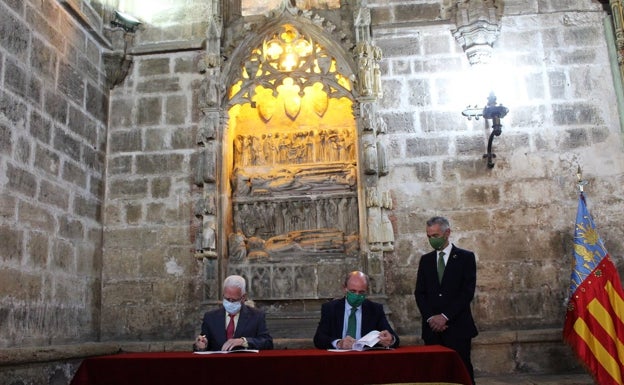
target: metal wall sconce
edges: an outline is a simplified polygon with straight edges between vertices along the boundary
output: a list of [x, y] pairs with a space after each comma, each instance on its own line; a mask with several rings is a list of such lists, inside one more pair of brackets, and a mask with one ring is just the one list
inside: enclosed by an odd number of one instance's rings
[[127, 32], [133, 33], [142, 24], [141, 21], [130, 15], [116, 10], [114, 13], [114, 17], [112, 21], [111, 20], [111, 25], [123, 28]]
[[467, 107], [467, 109], [462, 112], [462, 115], [467, 117], [470, 121], [473, 117], [477, 120], [482, 116], [485, 120], [492, 119], [492, 131], [489, 137], [487, 149], [487, 153], [483, 155], [483, 158], [487, 158], [487, 166], [492, 169], [494, 166], [493, 158], [497, 157], [492, 151], [492, 145], [494, 137], [502, 135], [502, 128], [501, 119], [505, 117], [509, 110], [501, 104], [497, 104], [496, 97], [492, 91], [489, 96], [487, 105], [482, 110], [476, 107]]
[[103, 57], [104, 68], [106, 72], [106, 78], [109, 89], [113, 89], [117, 85], [122, 83], [126, 77], [133, 61], [132, 56], [127, 53], [128, 47], [132, 42], [136, 31], [141, 24], [140, 21], [132, 16], [116, 10], [110, 23], [114, 28], [110, 30], [110, 37], [114, 48], [112, 51], [104, 52]]

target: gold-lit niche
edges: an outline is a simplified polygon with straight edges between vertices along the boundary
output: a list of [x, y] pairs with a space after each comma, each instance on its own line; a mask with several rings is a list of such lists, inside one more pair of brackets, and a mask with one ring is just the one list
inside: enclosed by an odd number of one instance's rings
[[357, 139], [350, 79], [342, 74], [335, 58], [322, 46], [303, 34], [293, 24], [284, 24], [273, 34], [264, 39], [262, 45], [253, 49], [241, 70], [239, 80], [229, 90], [229, 128], [224, 142], [231, 150], [226, 159], [231, 186], [233, 232], [265, 240], [291, 232], [332, 228], [348, 235], [358, 233], [357, 186]]

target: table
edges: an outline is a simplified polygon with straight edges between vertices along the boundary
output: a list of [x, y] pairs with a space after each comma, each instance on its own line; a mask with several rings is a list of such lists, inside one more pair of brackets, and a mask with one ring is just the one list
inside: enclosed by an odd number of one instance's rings
[[189, 352], [167, 352], [125, 353], [83, 359], [70, 385], [158, 385], [209, 384], [248, 385], [252, 384], [343, 385], [428, 382], [471, 385], [471, 381], [468, 373], [458, 354], [452, 350], [438, 345], [428, 346], [409, 346], [386, 350], [334, 352], [315, 349], [290, 349], [261, 351], [257, 353], [235, 353], [202, 355]]

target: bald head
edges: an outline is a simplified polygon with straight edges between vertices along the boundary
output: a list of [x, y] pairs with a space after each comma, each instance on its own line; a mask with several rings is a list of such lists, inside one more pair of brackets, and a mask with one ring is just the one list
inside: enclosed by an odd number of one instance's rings
[[348, 273], [345, 279], [344, 285], [345, 291], [350, 291], [359, 294], [363, 294], [367, 293], [369, 283], [368, 276], [364, 273], [360, 271], [353, 271]]

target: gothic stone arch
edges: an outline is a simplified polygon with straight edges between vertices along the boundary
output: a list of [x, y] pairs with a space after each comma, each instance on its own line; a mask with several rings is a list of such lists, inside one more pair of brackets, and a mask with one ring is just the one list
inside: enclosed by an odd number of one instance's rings
[[[204, 260], [206, 268], [206, 298], [217, 300], [220, 282], [225, 275], [235, 273], [247, 277], [251, 299], [268, 309], [268, 316], [276, 322], [286, 323], [308, 316], [313, 326], [317, 320], [320, 303], [339, 294], [342, 279], [349, 270], [362, 269], [372, 277], [371, 294], [384, 296], [383, 252], [393, 250], [393, 232], [386, 211], [392, 208], [389, 193], [377, 191], [377, 180], [388, 172], [381, 136], [386, 131], [376, 115], [375, 100], [381, 91], [378, 62], [382, 53], [368, 40], [357, 42], [349, 52], [327, 32], [295, 9], [282, 9], [281, 14], [253, 31], [241, 35], [227, 62], [221, 61], [222, 29], [219, 16], [213, 20], [202, 65], [205, 76], [200, 89], [199, 100], [202, 116], [198, 138], [196, 227], [196, 255]], [[281, 324], [279, 329], [293, 336], [293, 328]], [[298, 328], [299, 332], [307, 335], [311, 332]]]

